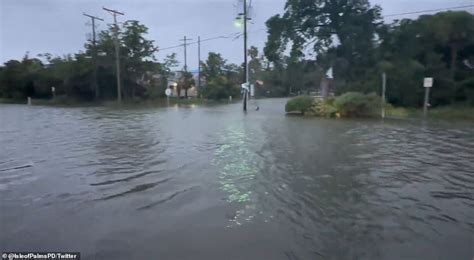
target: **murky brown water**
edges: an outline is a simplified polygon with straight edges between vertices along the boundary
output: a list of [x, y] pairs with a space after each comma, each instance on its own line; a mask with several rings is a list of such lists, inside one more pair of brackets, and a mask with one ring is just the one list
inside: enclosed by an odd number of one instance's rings
[[243, 114], [239, 104], [210, 107], [132, 108], [59, 108], [0, 105], [0, 250], [21, 251], [80, 251], [85, 259], [474, 259], [474, 125], [466, 123], [362, 120], [333, 120], [286, 117], [283, 112], [285, 100], [258, 100], [261, 110]]

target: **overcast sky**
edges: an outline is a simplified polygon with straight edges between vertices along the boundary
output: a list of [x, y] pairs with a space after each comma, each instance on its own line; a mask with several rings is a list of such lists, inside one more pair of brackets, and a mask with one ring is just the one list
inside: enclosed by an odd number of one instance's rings
[[[106, 28], [105, 23], [111, 23], [112, 19], [111, 15], [102, 10], [103, 6], [124, 12], [125, 16], [119, 17], [119, 21], [132, 20], [138, 20], [149, 28], [149, 39], [153, 39], [160, 48], [164, 48], [181, 44], [179, 40], [185, 35], [196, 40], [199, 35], [202, 39], [240, 32], [233, 24], [236, 15], [235, 0], [103, 0], [0, 0], [0, 62], [2, 63], [10, 59], [21, 59], [28, 51], [32, 57], [40, 53], [50, 53], [54, 55], [61, 55], [78, 52], [82, 49], [87, 36], [91, 29], [86, 23], [88, 19], [81, 14], [85, 12], [105, 19], [104, 23], [100, 23], [99, 29]], [[249, 44], [262, 48], [266, 40], [265, 21], [273, 15], [282, 12], [285, 0], [253, 0], [255, 14], [253, 22], [249, 28]], [[373, 4], [381, 5], [383, 9], [383, 14], [393, 14], [412, 11], [441, 8], [474, 4], [474, 0], [372, 0]], [[220, 39], [202, 43], [202, 54], [203, 60], [209, 51], [219, 52], [232, 63], [243, 63], [242, 53], [243, 46], [242, 39]], [[197, 45], [190, 45], [188, 49], [188, 67], [194, 70], [197, 66]], [[183, 47], [170, 50], [161, 51], [157, 56], [160, 61], [168, 54], [172, 52], [177, 52], [179, 61], [183, 62]], [[468, 11], [474, 11], [472, 7]]]

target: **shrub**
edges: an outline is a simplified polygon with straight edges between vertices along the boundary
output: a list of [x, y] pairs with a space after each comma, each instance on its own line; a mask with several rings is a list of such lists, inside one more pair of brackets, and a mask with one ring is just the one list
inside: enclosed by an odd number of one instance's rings
[[239, 86], [237, 86], [232, 82], [228, 79], [223, 76], [220, 76], [209, 80], [206, 87], [201, 92], [205, 98], [214, 100], [218, 100], [227, 99], [231, 96], [235, 97], [239, 95]]
[[337, 109], [334, 105], [335, 98], [334, 97], [330, 97], [326, 99], [317, 99], [312, 108], [312, 109], [315, 114], [315, 115], [323, 117], [337, 117], [338, 110]]
[[371, 116], [377, 114], [380, 109], [381, 103], [380, 97], [375, 94], [370, 94], [366, 95], [358, 92], [349, 92], [337, 97], [334, 101], [334, 106], [342, 117]]
[[300, 96], [293, 98], [288, 101], [285, 107], [285, 111], [288, 113], [293, 112], [300, 112], [301, 114], [305, 114], [305, 113], [310, 111], [312, 107], [313, 103], [313, 99], [309, 96]]

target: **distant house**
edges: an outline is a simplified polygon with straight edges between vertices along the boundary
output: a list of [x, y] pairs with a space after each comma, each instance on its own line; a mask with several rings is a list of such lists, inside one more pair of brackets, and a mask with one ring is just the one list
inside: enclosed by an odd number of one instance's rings
[[[179, 84], [182, 79], [183, 75], [183, 71], [175, 71], [170, 74], [172, 75], [168, 77], [168, 86], [172, 91], [171, 97], [179, 97], [181, 98], [186, 96], [185, 91], [185, 89], [181, 89], [179, 88]], [[198, 95], [198, 91], [196, 86], [192, 86], [192, 87], [188, 89], [187, 94], [188, 97], [197, 97]], [[195, 77], [195, 75], [193, 72], [193, 77]], [[197, 82], [196, 78], [195, 79]]]

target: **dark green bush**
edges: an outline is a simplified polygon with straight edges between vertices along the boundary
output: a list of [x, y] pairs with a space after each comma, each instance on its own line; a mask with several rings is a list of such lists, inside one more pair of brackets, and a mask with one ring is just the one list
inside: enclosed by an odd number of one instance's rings
[[304, 114], [309, 111], [312, 107], [313, 103], [313, 99], [309, 96], [299, 96], [294, 98], [293, 98], [288, 101], [285, 107], [285, 111], [288, 113], [293, 112], [300, 112], [300, 113]]
[[335, 97], [328, 97], [330, 98], [322, 99], [317, 99], [314, 103], [312, 109], [315, 115], [323, 117], [337, 117], [337, 113], [338, 113], [337, 109], [334, 105], [335, 99]]
[[365, 94], [357, 92], [349, 92], [337, 97], [334, 101], [334, 106], [339, 114], [343, 117], [371, 116], [377, 114], [380, 109], [381, 105], [381, 99], [375, 94]]

